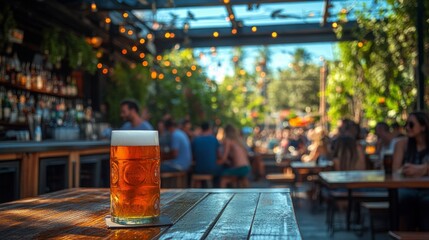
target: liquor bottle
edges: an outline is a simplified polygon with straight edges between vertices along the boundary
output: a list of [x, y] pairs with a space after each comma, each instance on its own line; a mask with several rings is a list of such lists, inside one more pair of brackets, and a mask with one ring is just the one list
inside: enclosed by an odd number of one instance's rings
[[26, 86], [26, 76], [24, 74], [26, 64], [24, 62], [20, 67], [15, 70], [17, 70], [16, 75], [16, 81], [19, 86], [24, 87]]
[[0, 88], [0, 121], [4, 120], [3, 119], [3, 101], [5, 100], [3, 100], [5, 93], [4, 89], [2, 88]]
[[34, 62], [31, 67], [31, 89], [37, 89], [37, 80], [36, 67]]
[[9, 122], [11, 113], [11, 108], [12, 108], [11, 104], [9, 100], [10, 95], [12, 94], [11, 91], [9, 91], [5, 94], [4, 95], [2, 107], [3, 115], [3, 119], [5, 122]]
[[78, 90], [76, 82], [76, 79], [74, 78], [72, 78], [71, 86], [72, 92], [71, 90], [72, 95], [71, 93], [72, 96], [77, 96], [78, 94]]
[[19, 93], [19, 99], [17, 103], [17, 108], [18, 114], [17, 121], [20, 123], [25, 123], [26, 119], [26, 99], [25, 95], [21, 93], [20, 95]]
[[5, 77], [6, 73], [6, 60], [5, 56], [0, 56], [0, 82], [4, 82], [6, 81]]
[[12, 84], [17, 85], [20, 83], [17, 80], [17, 73], [20, 69], [20, 62], [16, 52], [15, 52], [12, 59], [11, 60], [11, 71], [10, 80]]
[[42, 72], [42, 67], [40, 66], [36, 67], [36, 89], [38, 90], [42, 90], [44, 85], [43, 81]]
[[6, 65], [5, 68], [5, 82], [10, 83], [11, 83], [12, 69], [12, 60], [9, 58], [5, 58]]

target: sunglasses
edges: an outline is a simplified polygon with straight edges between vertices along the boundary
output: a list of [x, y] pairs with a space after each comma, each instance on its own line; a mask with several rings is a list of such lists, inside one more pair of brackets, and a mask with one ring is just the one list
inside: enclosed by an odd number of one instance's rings
[[408, 121], [405, 125], [405, 127], [409, 127], [407, 128], [412, 129], [414, 128], [414, 122]]

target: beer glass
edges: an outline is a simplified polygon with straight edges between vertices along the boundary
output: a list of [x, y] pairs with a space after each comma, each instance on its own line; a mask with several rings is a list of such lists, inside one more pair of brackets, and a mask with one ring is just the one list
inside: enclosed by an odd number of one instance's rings
[[157, 131], [135, 130], [128, 131], [122, 130], [117, 131], [112, 131], [110, 155], [110, 163], [111, 173], [110, 180], [111, 218], [113, 222], [120, 224], [140, 224], [149, 223], [158, 218], [160, 214], [160, 151]]

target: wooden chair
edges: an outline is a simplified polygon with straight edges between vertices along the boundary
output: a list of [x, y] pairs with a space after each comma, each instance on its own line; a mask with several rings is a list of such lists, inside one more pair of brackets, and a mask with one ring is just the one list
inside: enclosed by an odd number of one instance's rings
[[249, 181], [247, 177], [228, 176], [222, 176], [220, 180], [220, 187], [223, 188], [231, 187], [232, 188], [245, 188], [249, 187]]
[[191, 188], [202, 188], [203, 184], [204, 182], [207, 188], [212, 188], [213, 186], [213, 175], [207, 174], [192, 174], [191, 179]]
[[187, 186], [187, 172], [183, 171], [181, 172], [165, 172], [161, 173], [161, 187], [164, 188], [186, 188]]
[[338, 204], [342, 202], [346, 209], [346, 224], [347, 230], [350, 230], [351, 222], [351, 216], [353, 211], [354, 211], [356, 219], [360, 221], [360, 206], [359, 208], [361, 202], [377, 202], [388, 201], [388, 193], [384, 191], [378, 192], [352, 192], [352, 205], [348, 205], [348, 192], [339, 192], [331, 191], [327, 199], [327, 216], [326, 221], [328, 225], [328, 229], [332, 236], [336, 230], [335, 225], [335, 216], [338, 208]]
[[[368, 212], [369, 217], [369, 221], [371, 238], [373, 240], [375, 239], [375, 232], [385, 232], [388, 230], [389, 226], [389, 219], [388, 215], [389, 203], [387, 202], [362, 202], [361, 204], [362, 208]], [[379, 219], [379, 221], [385, 223], [381, 226], [377, 226], [376, 228], [376, 220]], [[380, 225], [382, 224], [377, 224]]]

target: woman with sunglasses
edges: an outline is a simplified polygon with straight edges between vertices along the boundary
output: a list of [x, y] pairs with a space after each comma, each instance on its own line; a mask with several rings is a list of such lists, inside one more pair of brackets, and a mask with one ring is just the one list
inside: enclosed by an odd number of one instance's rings
[[[407, 136], [398, 141], [395, 147], [393, 159], [393, 171], [400, 171], [405, 177], [421, 177], [429, 175], [429, 115], [424, 112], [414, 112], [409, 114], [405, 127]], [[429, 231], [429, 189], [399, 189], [400, 224], [404, 229], [400, 230], [407, 230], [411, 231], [416, 229], [417, 226], [420, 231]]]

